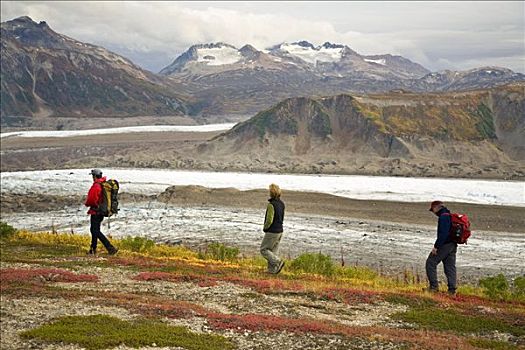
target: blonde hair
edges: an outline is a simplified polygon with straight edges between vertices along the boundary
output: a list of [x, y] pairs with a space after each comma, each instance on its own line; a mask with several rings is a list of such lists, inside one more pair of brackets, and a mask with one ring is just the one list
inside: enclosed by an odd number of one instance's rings
[[270, 197], [273, 198], [279, 198], [281, 195], [281, 190], [279, 186], [273, 183], [269, 185]]

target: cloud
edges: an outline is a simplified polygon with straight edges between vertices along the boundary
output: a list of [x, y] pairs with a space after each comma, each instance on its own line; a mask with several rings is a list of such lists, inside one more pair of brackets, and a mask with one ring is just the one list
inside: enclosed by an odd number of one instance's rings
[[167, 65], [190, 46], [199, 43], [224, 41], [238, 47], [249, 43], [260, 49], [285, 41], [307, 40], [317, 44], [328, 41], [346, 44], [361, 54], [398, 54], [421, 64], [432, 70], [458, 67], [473, 68], [472, 64], [504, 66], [525, 73], [525, 44], [523, 40], [523, 2], [508, 3], [472, 2], [419, 3], [329, 2], [282, 3], [278, 2], [232, 2], [228, 3], [176, 2], [16, 2], [2, 3], [2, 22], [25, 14], [37, 21], [45, 20], [54, 30], [79, 40], [104, 46], [131, 59], [138, 64], [155, 72]]

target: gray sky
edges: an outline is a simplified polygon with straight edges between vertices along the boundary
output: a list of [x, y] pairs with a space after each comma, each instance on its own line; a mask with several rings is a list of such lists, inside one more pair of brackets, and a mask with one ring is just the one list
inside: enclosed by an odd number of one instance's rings
[[316, 46], [328, 41], [347, 45], [361, 54], [392, 54], [401, 55], [434, 71], [446, 69], [463, 70], [488, 65], [506, 67], [525, 74], [525, 1], [502, 2], [498, 1], [458, 2], [447, 1], [437, 2], [295, 2], [133, 2], [45, 1], [35, 2], [15, 1], [9, 2], [3, 1], [1, 5], [1, 20], [6, 21], [26, 14], [36, 21], [45, 21], [56, 31], [81, 41], [100, 45], [125, 56], [144, 68], [157, 72], [168, 64], [193, 44], [223, 41], [239, 47], [248, 43], [260, 49], [286, 41], [308, 40]]

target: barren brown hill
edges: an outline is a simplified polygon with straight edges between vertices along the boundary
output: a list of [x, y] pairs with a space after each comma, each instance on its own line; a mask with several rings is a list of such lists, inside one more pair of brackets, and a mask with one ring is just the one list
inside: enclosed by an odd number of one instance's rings
[[298, 167], [315, 172], [348, 172], [384, 174], [411, 174], [438, 176], [476, 176], [496, 169], [503, 170], [508, 178], [523, 176], [525, 168], [525, 84], [518, 83], [492, 89], [457, 93], [416, 94], [399, 92], [386, 94], [354, 96], [346, 95], [318, 98], [290, 98], [242, 123], [199, 147], [200, 158], [232, 165], [241, 164], [246, 168], [261, 170], [277, 168], [284, 171], [295, 171]]

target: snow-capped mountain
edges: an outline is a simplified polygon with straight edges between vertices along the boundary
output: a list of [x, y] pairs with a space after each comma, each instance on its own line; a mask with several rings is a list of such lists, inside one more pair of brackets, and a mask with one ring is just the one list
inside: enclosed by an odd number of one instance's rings
[[282, 43], [263, 50], [259, 50], [248, 44], [239, 49], [232, 45], [220, 42], [210, 44], [194, 45], [181, 55], [170, 65], [160, 71], [161, 75], [174, 75], [181, 74], [190, 76], [213, 74], [230, 70], [259, 68], [285, 70], [293, 69], [303, 70], [309, 74], [312, 73], [320, 76], [337, 77], [369, 76], [374, 78], [387, 79], [394, 77], [404, 79], [419, 78], [431, 72], [420, 65], [400, 56], [385, 55], [365, 56], [359, 54], [346, 45], [334, 44], [329, 42], [316, 46], [307, 41], [301, 41], [290, 43]]
[[168, 75], [173, 73], [182, 71], [187, 64], [192, 63], [198, 63], [207, 66], [218, 66], [232, 64], [239, 62], [243, 57], [240, 50], [231, 45], [219, 42], [219, 43], [196, 45], [192, 46], [175, 60], [171, 65], [161, 70], [160, 74]]
[[249, 44], [245, 45], [239, 49], [227, 43], [218, 42], [218, 43], [203, 44], [191, 46], [187, 51], [175, 59], [173, 63], [161, 70], [159, 74], [169, 76], [175, 76], [179, 75], [188, 76], [202, 76], [215, 73], [242, 69], [253, 69], [257, 67], [269, 69], [288, 69], [294, 65], [305, 70], [309, 69], [308, 64], [304, 62], [296, 62], [292, 59], [285, 59], [267, 52], [258, 50]]
[[344, 92], [363, 93], [387, 92], [391, 90], [405, 90], [417, 92], [452, 91], [485, 88], [525, 80], [525, 76], [507, 69], [495, 68], [483, 68], [462, 72], [449, 71], [433, 73], [421, 65], [403, 57], [389, 54], [379, 55], [361, 55], [347, 46], [328, 42], [318, 46], [306, 41], [283, 43], [260, 50], [248, 44], [239, 49], [232, 45], [224, 43], [194, 45], [159, 73], [187, 86], [202, 103], [198, 106], [199, 112], [224, 114], [241, 112], [254, 113], [270, 106], [285, 98], [297, 96], [333, 95]]

